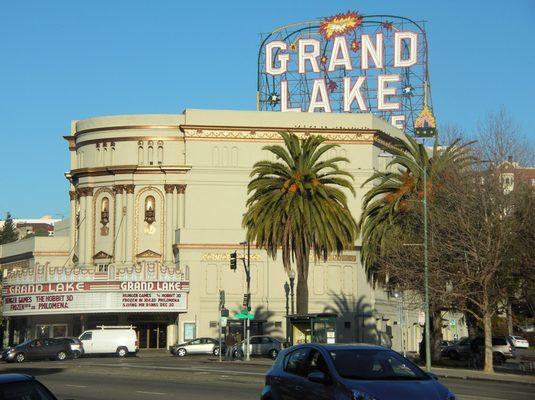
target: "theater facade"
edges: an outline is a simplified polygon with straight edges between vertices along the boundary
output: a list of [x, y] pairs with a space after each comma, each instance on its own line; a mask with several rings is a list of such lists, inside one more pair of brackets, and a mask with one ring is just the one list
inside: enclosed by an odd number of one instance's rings
[[[290, 113], [259, 111], [188, 110], [176, 115], [125, 115], [96, 117], [72, 122], [70, 134], [64, 136], [70, 155], [70, 170], [64, 175], [69, 182], [70, 218], [57, 224], [55, 237], [35, 237], [0, 246], [0, 264], [4, 275], [2, 292], [4, 344], [38, 336], [77, 336], [82, 330], [99, 325], [135, 325], [141, 348], [164, 348], [175, 342], [202, 336], [218, 336], [219, 290], [225, 290], [225, 305], [230, 311], [229, 324], [239, 329], [239, 322], [232, 317], [240, 311], [246, 284], [243, 267], [231, 272], [229, 265], [230, 253], [236, 250], [242, 256], [245, 233], [241, 226], [252, 164], [269, 156], [262, 146], [281, 141], [279, 131], [289, 131], [301, 136], [322, 135], [339, 145], [329, 156], [345, 156], [351, 161], [346, 167], [354, 177], [356, 197], [350, 197], [350, 207], [356, 219], [360, 215], [362, 196], [370, 186], [360, 187], [375, 170], [385, 168], [386, 159], [377, 157], [402, 135], [401, 131], [371, 114]], [[421, 309], [403, 303], [369, 284], [359, 260], [358, 250], [312, 264], [309, 276], [310, 312], [334, 312], [338, 315], [337, 341], [363, 341], [387, 344], [399, 349], [416, 350], [421, 336]], [[252, 245], [251, 256], [252, 331], [286, 337], [286, 316], [290, 310], [291, 300], [281, 260], [274, 260]]]

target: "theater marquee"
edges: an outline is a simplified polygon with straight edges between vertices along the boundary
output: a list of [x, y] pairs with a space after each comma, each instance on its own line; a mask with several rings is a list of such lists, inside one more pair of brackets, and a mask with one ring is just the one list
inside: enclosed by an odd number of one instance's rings
[[319, 112], [374, 113], [399, 128], [415, 133], [421, 127], [433, 129], [418, 132], [432, 134], [435, 123], [431, 105], [427, 56], [427, 40], [423, 25], [403, 17], [374, 15], [361, 15], [357, 12], [348, 12], [327, 18], [292, 24], [279, 28], [263, 38], [258, 57], [258, 81], [257, 106], [259, 110], [270, 110], [286, 112]]
[[117, 312], [183, 312], [187, 310], [187, 293], [189, 289], [189, 282], [82, 282], [9, 285], [3, 287], [3, 316], [55, 314], [86, 313]]

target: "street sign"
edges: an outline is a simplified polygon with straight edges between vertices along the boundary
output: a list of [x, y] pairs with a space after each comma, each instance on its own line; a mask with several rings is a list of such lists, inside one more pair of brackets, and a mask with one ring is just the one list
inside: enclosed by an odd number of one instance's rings
[[247, 309], [243, 309], [241, 313], [237, 313], [235, 316], [239, 319], [247, 319], [251, 320], [254, 319], [254, 315], [251, 313], [249, 313]]
[[226, 327], [227, 325], [227, 317], [221, 317], [221, 327]]

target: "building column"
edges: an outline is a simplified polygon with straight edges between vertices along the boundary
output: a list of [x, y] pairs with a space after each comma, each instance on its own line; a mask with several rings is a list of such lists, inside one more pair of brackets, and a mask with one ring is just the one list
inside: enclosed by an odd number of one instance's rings
[[166, 184], [164, 185], [165, 195], [165, 230], [164, 253], [164, 265], [173, 264], [173, 252], [172, 248], [174, 240], [174, 232], [176, 228], [175, 221], [175, 215], [176, 205], [174, 200], [176, 200], [175, 185]]
[[[77, 198], [75, 189], [70, 191], [69, 190], [70, 204], [70, 244], [69, 249], [72, 253], [73, 249], [75, 252], [75, 247], [77, 243], [76, 239], [77, 231], [77, 226], [76, 203], [76, 198]], [[69, 265], [74, 255], [69, 253], [70, 260], [68, 260]]]
[[126, 199], [126, 217], [125, 232], [125, 260], [127, 264], [131, 265], [133, 262], [133, 258], [134, 222], [134, 198], [135, 184], [129, 184], [125, 185]]
[[86, 258], [84, 264], [93, 264], [93, 252], [94, 234], [93, 230], [94, 222], [94, 217], [93, 213], [94, 209], [93, 204], [93, 188], [87, 187], [86, 190], [86, 226], [86, 243], [83, 244], [85, 248], [85, 252]]
[[79, 197], [80, 207], [79, 219], [78, 228], [78, 233], [77, 250], [78, 264], [82, 266], [85, 262], [85, 253], [86, 231], [86, 221], [87, 217], [86, 212], [86, 199], [85, 194], [83, 189], [77, 189], [77, 196]]
[[177, 185], [178, 201], [177, 229], [184, 228], [185, 226], [185, 196], [186, 184], [179, 184], [181, 185]]
[[113, 241], [114, 241], [113, 249], [114, 261], [116, 263], [122, 263], [124, 259], [122, 250], [123, 248], [123, 238], [124, 222], [123, 209], [122, 194], [124, 190], [124, 185], [116, 185], [112, 188], [115, 194], [115, 221], [114, 225], [115, 229]]

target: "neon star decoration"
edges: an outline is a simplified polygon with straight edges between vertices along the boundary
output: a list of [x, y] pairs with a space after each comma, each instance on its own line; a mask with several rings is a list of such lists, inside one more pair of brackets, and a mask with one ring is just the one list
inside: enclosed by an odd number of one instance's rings
[[320, 26], [320, 32], [327, 41], [336, 36], [342, 36], [354, 30], [362, 25], [362, 16], [355, 12], [348, 11], [350, 12], [335, 15], [335, 16], [327, 18], [323, 20]]
[[425, 104], [422, 110], [419, 114], [414, 123], [415, 132], [417, 136], [422, 137], [431, 137], [435, 135], [436, 131], [436, 125], [435, 118], [430, 108]]

